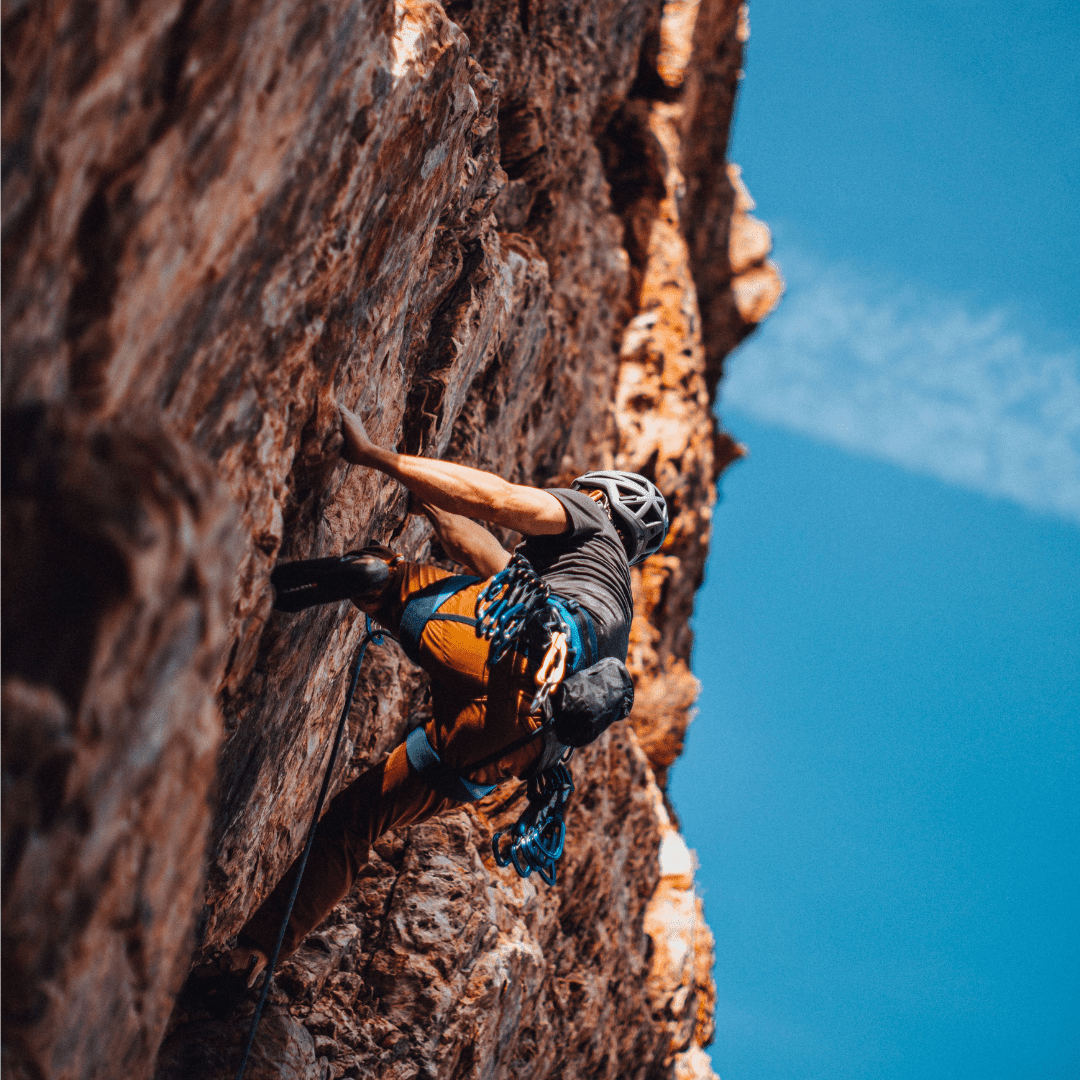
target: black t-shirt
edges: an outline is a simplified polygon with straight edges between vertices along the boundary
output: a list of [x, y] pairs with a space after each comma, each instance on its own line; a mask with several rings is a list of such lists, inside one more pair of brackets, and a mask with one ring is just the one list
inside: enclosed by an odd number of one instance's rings
[[562, 534], [527, 537], [517, 548], [556, 595], [576, 601], [592, 618], [597, 637], [600, 657], [614, 657], [624, 662], [628, 652], [630, 624], [633, 616], [633, 603], [628, 561], [622, 542], [603, 508], [586, 494], [572, 489], [546, 489], [560, 501], [567, 511], [571, 528]]

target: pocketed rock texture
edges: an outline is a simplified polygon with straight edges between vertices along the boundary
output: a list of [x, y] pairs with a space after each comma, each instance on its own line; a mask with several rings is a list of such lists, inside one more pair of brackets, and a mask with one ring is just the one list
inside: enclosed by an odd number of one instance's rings
[[[519, 0], [363, 0], [69, 0], [45, 6], [6, 0], [3, 9], [3, 242], [4, 553], [3, 730], [3, 1074], [12, 1078], [225, 1077], [233, 1074], [253, 1001], [213, 980], [184, 978], [223, 949], [301, 848], [363, 623], [346, 603], [289, 616], [272, 613], [269, 574], [277, 560], [339, 553], [378, 539], [413, 559], [441, 556], [396, 483], [339, 461], [336, 400], [357, 408], [378, 442], [491, 469], [516, 481], [550, 486], [593, 467], [631, 467], [656, 478], [673, 508], [670, 540], [636, 575], [631, 661], [639, 695], [633, 716], [574, 757], [567, 849], [553, 890], [493, 864], [489, 839], [521, 812], [523, 792], [509, 784], [480, 803], [383, 839], [353, 891], [277, 975], [248, 1077], [708, 1077], [711, 940], [693, 891], [692, 864], [661, 794], [696, 696], [686, 622], [703, 570], [717, 473], [741, 452], [710, 417], [723, 356], [767, 313], [783, 288], [738, 177], [723, 162], [747, 16], [728, 0]], [[333, 791], [385, 753], [426, 715], [426, 681], [391, 642], [368, 651]]]

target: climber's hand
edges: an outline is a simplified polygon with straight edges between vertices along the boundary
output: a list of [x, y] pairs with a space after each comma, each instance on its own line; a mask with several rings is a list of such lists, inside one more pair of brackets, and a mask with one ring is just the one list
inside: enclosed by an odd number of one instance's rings
[[246, 975], [246, 983], [249, 988], [253, 986], [261, 973], [266, 967], [268, 963], [268, 957], [259, 948], [240, 944], [222, 956], [222, 965], [226, 971]]
[[343, 458], [350, 463], [369, 465], [379, 450], [371, 441], [362, 422], [356, 413], [339, 403], [343, 443], [341, 451]]

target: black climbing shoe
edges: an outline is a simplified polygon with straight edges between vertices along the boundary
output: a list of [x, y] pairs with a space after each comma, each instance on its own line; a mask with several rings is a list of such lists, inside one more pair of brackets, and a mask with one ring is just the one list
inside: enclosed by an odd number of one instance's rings
[[378, 598], [390, 578], [390, 569], [386, 560], [377, 555], [360, 552], [337, 557], [289, 562], [278, 565], [270, 576], [276, 591], [274, 609], [285, 612], [297, 612], [316, 605], [337, 602], [354, 597], [362, 600]]

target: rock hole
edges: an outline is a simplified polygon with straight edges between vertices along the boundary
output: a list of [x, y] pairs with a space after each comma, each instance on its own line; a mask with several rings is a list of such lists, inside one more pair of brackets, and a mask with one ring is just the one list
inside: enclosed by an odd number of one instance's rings
[[359, 146], [363, 146], [374, 126], [370, 117], [370, 106], [364, 106], [357, 111], [352, 120], [349, 127], [350, 134]]

